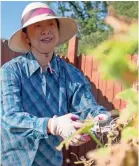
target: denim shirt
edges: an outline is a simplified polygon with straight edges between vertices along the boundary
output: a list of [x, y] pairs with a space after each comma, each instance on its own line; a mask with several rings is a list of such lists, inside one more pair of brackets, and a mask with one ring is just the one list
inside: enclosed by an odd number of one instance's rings
[[71, 112], [79, 115], [81, 119], [85, 119], [90, 112], [94, 116], [95, 116], [104, 111], [106, 111], [104, 107], [98, 105], [95, 100], [92, 94], [91, 87], [89, 82], [80, 70], [79, 70], [72, 65], [66, 62], [58, 57], [54, 55], [46, 72], [42, 72], [42, 70], [39, 64], [31, 52], [28, 52], [8, 62], [2, 66], [1, 70], [1, 106], [2, 126], [1, 130], [2, 134], [1, 139], [2, 165], [7, 166], [61, 166], [63, 162], [62, 152], [58, 151], [56, 148], [59, 144], [61, 142], [61, 138], [47, 133], [47, 124], [49, 119], [55, 115], [60, 116]]

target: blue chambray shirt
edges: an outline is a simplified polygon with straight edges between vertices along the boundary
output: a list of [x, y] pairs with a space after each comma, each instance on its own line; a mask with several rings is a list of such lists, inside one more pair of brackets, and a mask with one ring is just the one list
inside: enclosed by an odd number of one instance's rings
[[55, 136], [48, 134], [46, 129], [48, 120], [55, 115], [60, 116], [71, 112], [79, 115], [81, 119], [85, 119], [89, 112], [94, 116], [98, 115], [101, 112], [106, 111], [103, 107], [98, 105], [95, 100], [92, 94], [89, 82], [88, 81], [81, 71], [80, 71], [72, 65], [66, 62], [58, 57], [54, 55], [50, 63], [51, 68], [53, 72], [50, 72], [50, 68], [47, 68], [46, 72], [43, 73], [39, 64], [31, 52], [22, 55], [8, 62], [2, 66], [1, 71], [1, 104], [2, 128], [1, 141], [2, 163], [3, 166], [61, 166], [63, 161], [62, 152], [56, 151], [56, 146], [58, 146], [62, 139], [58, 136]]

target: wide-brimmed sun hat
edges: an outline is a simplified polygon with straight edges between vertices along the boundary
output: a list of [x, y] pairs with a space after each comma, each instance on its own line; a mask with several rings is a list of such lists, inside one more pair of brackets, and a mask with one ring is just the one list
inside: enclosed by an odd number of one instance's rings
[[30, 51], [30, 46], [26, 41], [23, 29], [35, 23], [46, 20], [54, 19], [58, 19], [59, 23], [59, 40], [57, 44], [57, 46], [67, 41], [75, 35], [77, 31], [77, 24], [73, 19], [66, 17], [58, 17], [54, 12], [47, 4], [39, 2], [34, 2], [29, 4], [28, 4], [23, 11], [21, 18], [22, 27], [13, 34], [9, 40], [8, 44], [10, 49], [17, 52], [26, 52]]

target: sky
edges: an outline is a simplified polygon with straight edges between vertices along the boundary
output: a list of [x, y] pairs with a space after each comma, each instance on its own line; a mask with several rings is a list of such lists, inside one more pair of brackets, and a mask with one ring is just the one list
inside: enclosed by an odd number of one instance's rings
[[[1, 38], [4, 39], [9, 39], [13, 33], [17, 31], [20, 27], [21, 29], [21, 16], [24, 9], [28, 4], [34, 2], [38, 2], [36, 1], [2, 1], [1, 4]], [[51, 8], [55, 7], [53, 8], [56, 10], [54, 10], [56, 14], [59, 14], [55, 11], [57, 11], [57, 4], [56, 2], [58, 1], [52, 1], [55, 2], [53, 5], [51, 3]], [[70, 16], [72, 12], [69, 12], [69, 14]], [[42, 1], [37, 1], [40, 2], [44, 2]], [[68, 12], [67, 15], [68, 17]], [[45, 2], [47, 2], [46, 0]]]
[[26, 6], [28, 4], [32, 2], [30, 1], [2, 1], [1, 4], [1, 38], [8, 39], [9, 39], [12, 34], [21, 27], [21, 18], [22, 12]]

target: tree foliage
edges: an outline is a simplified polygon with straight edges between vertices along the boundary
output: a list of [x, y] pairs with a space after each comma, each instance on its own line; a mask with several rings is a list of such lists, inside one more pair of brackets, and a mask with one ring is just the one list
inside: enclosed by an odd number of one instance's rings
[[[107, 6], [106, 2], [96, 1], [69, 1], [65, 2], [61, 1], [56, 1], [58, 2], [49, 2], [49, 5], [56, 10], [56, 14], [62, 16], [68, 16], [73, 18], [78, 24], [78, 35], [77, 33], [79, 40], [79, 49], [78, 53], [80, 54], [83, 50], [82, 47], [91, 43], [94, 44], [94, 47], [99, 43], [108, 37], [108, 26], [106, 26], [103, 20], [105, 15], [107, 14]], [[66, 51], [67, 47], [66, 48], [67, 44], [65, 45], [63, 47], [63, 45], [58, 48], [58, 52], [63, 54], [63, 51]]]
[[137, 19], [138, 17], [138, 1], [122, 1], [116, 2], [112, 1], [114, 2], [108, 2], [108, 6], [112, 5], [116, 11], [117, 14], [123, 16], [127, 16], [129, 18], [133, 18]]
[[[48, 4], [55, 10], [57, 15], [62, 16], [66, 16], [71, 17], [77, 21], [79, 32], [78, 30], [79, 45], [78, 54], [80, 54], [84, 52], [84, 48], [88, 47], [86, 46], [91, 46], [93, 49], [103, 41], [107, 39], [109, 35], [111, 35], [112, 31], [112, 27], [111, 29], [110, 26], [106, 25], [104, 21], [104, 17], [108, 14], [108, 8], [110, 5], [114, 7], [116, 9], [116, 13], [121, 14], [119, 15], [127, 16], [131, 18], [137, 18], [138, 14], [138, 2], [127, 1], [123, 2], [118, 1], [114, 2], [100, 1], [54, 1], [48, 2]], [[63, 54], [61, 55], [65, 55], [67, 51], [68, 43], [68, 42], [63, 45], [57, 48], [57, 52]]]

